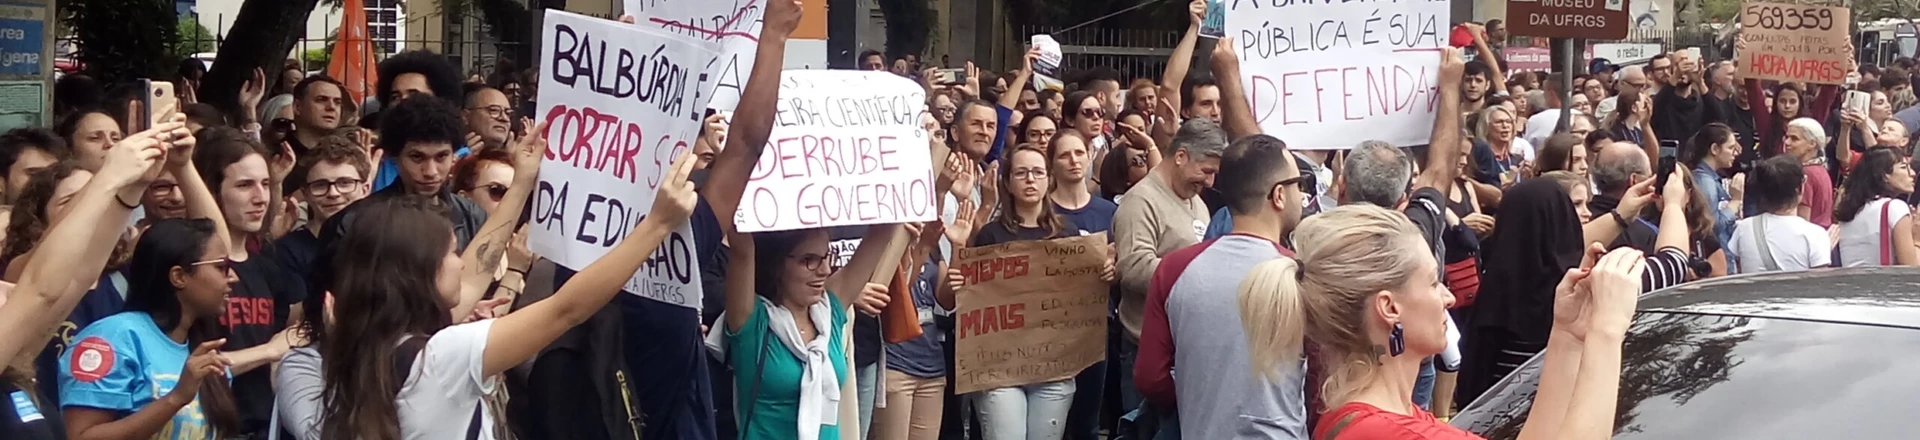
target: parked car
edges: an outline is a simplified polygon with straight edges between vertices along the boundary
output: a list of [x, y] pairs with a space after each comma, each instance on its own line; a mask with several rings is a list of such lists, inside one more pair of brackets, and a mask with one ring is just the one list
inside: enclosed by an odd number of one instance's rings
[[[1914, 366], [1920, 363], [1920, 268], [1854, 268], [1734, 276], [1675, 287], [1645, 295], [1625, 343], [1614, 439], [1913, 439], [1909, 418], [1920, 412], [1920, 377]], [[1542, 359], [1537, 356], [1465, 408], [1450, 421], [1455, 426], [1493, 440], [1516, 439], [1531, 407]]]

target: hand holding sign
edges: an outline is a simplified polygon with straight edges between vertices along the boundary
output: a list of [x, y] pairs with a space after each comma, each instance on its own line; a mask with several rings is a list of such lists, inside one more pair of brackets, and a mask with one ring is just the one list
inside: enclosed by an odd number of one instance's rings
[[1463, 79], [1465, 62], [1461, 50], [1456, 48], [1446, 48], [1441, 50], [1441, 61], [1439, 69], [1439, 78], [1442, 85], [1459, 85]]
[[1235, 49], [1234, 38], [1230, 36], [1220, 38], [1215, 45], [1211, 57], [1211, 62], [1216, 72], [1239, 72], [1239, 62]]
[[680, 153], [673, 163], [671, 172], [664, 177], [655, 197], [650, 215], [659, 217], [668, 224], [677, 225], [683, 223], [690, 215], [695, 206], [697, 199], [690, 176], [697, 161], [689, 150]]

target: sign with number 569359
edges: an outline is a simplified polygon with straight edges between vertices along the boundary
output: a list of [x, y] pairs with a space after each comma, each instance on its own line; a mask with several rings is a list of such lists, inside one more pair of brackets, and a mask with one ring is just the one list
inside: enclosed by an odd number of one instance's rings
[[1749, 2], [1743, 5], [1739, 19], [1743, 29], [1740, 37], [1744, 42], [1744, 48], [1739, 55], [1738, 69], [1748, 78], [1827, 84], [1842, 84], [1852, 69], [1852, 54], [1848, 30], [1850, 26], [1850, 9], [1843, 7], [1798, 5], [1775, 3]]

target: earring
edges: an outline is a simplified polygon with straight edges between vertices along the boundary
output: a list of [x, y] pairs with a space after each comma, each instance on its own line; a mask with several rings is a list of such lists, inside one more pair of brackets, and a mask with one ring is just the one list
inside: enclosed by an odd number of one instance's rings
[[1401, 323], [1395, 322], [1388, 341], [1389, 354], [1396, 357], [1405, 352], [1404, 328]]

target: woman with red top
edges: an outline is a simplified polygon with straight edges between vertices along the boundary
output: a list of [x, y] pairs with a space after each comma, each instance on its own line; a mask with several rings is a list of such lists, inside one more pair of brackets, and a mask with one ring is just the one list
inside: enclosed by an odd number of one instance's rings
[[[1411, 401], [1421, 362], [1445, 349], [1450, 333], [1445, 310], [1453, 300], [1435, 272], [1439, 266], [1415, 226], [1401, 214], [1370, 205], [1348, 205], [1308, 218], [1295, 230], [1296, 258], [1282, 258], [1258, 265], [1241, 286], [1239, 304], [1255, 371], [1270, 371], [1281, 362], [1297, 362], [1303, 338], [1315, 340], [1328, 367], [1320, 395], [1329, 411], [1319, 416], [1312, 438], [1318, 440], [1424, 439], [1476, 439], [1480, 438], [1442, 423]], [[1632, 319], [1646, 265], [1642, 253], [1626, 247], [1593, 260], [1600, 248], [1594, 247], [1582, 267], [1569, 270], [1556, 289], [1553, 329], [1537, 394], [1521, 439], [1605, 439], [1613, 433], [1623, 337]]]

